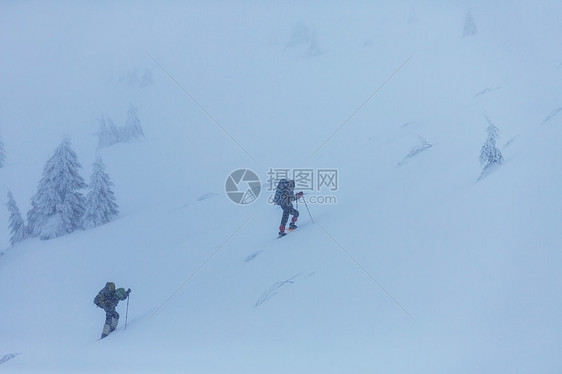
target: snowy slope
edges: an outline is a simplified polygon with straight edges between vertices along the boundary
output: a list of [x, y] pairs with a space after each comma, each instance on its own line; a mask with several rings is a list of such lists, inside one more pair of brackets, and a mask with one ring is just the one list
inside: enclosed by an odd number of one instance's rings
[[[562, 128], [561, 5], [546, 1], [536, 4], [435, 3], [382, 5], [291, 4], [143, 4], [134, 8], [121, 4], [0, 4], [0, 41], [12, 54], [0, 62], [0, 135], [6, 147], [7, 165], [0, 170], [0, 197], [10, 189], [23, 213], [28, 211], [44, 163], [65, 135], [70, 136], [87, 180], [96, 155], [97, 120], [104, 114], [123, 124], [129, 104], [137, 105], [146, 140], [117, 145], [99, 151], [114, 184], [121, 217], [106, 225], [47, 241], [29, 239], [9, 248], [8, 214], [0, 214], [0, 316], [0, 370], [9, 373], [258, 373], [361, 373], [384, 372], [409, 373], [558, 373], [562, 367], [559, 353], [562, 319], [559, 224], [562, 212], [560, 159]], [[300, 228], [283, 239], [275, 240], [281, 211], [267, 203], [267, 190], [250, 206], [235, 205], [225, 196], [224, 183], [231, 170], [247, 167], [257, 172], [265, 186], [271, 168], [337, 168], [339, 179], [336, 205], [310, 205], [316, 224], [300, 204]], [[109, 279], [121, 287], [132, 287], [127, 328], [124, 332], [126, 303], [119, 304], [120, 326], [109, 338], [98, 341], [105, 315], [91, 301]], [[478, 156], [486, 135], [485, 111], [503, 132], [499, 143], [506, 163], [480, 182]], [[469, 6], [479, 32], [463, 39], [464, 22]], [[419, 137], [433, 146], [410, 157]], [[362, 104], [392, 75], [391, 79], [361, 108]], [[182, 90], [186, 89], [210, 116]]]

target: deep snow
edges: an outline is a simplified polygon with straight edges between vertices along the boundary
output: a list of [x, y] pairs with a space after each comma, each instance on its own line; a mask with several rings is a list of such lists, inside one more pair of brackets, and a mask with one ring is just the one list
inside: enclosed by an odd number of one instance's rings
[[[413, 3], [278, 3], [137, 3], [3, 3], [0, 7], [0, 43], [7, 52], [0, 62], [0, 136], [6, 146], [6, 166], [0, 169], [0, 200], [11, 190], [23, 215], [28, 211], [44, 164], [65, 135], [70, 137], [87, 181], [96, 155], [98, 120], [105, 114], [122, 126], [130, 105], [136, 105], [146, 139], [100, 150], [120, 206], [120, 216], [110, 224], [47, 241], [29, 239], [9, 248], [8, 214], [0, 214], [0, 371], [10, 373], [109, 373], [373, 373], [558, 373], [562, 368], [560, 356], [562, 317], [559, 226], [562, 214], [561, 184], [562, 84], [562, 5], [557, 2], [433, 2]], [[336, 204], [309, 206], [317, 224], [313, 224], [301, 203], [300, 229], [276, 241], [281, 211], [267, 204], [267, 190], [251, 206], [234, 205], [226, 196], [223, 185], [230, 172], [240, 167], [255, 170], [266, 187], [268, 168], [336, 168], [339, 180]], [[99, 341], [105, 313], [92, 304], [94, 296], [109, 279], [119, 287], [132, 288], [127, 328], [124, 332], [126, 303], [120, 303], [121, 325], [109, 338]], [[500, 146], [506, 163], [480, 182], [479, 151], [486, 138], [485, 111], [501, 130]], [[473, 36], [462, 38], [465, 16], [469, 10], [479, 31]], [[332, 135], [392, 73], [397, 72], [336, 134]], [[418, 144], [418, 135], [433, 146], [408, 158]], [[192, 101], [180, 85], [209, 113]]]

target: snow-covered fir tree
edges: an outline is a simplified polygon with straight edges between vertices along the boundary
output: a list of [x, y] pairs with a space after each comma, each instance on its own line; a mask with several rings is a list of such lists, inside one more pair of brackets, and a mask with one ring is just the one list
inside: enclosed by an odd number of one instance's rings
[[491, 121], [489, 117], [485, 113], [485, 117], [488, 123], [487, 133], [488, 133], [487, 139], [481, 149], [480, 156], [480, 161], [484, 168], [481, 177], [485, 176], [486, 172], [492, 167], [501, 165], [503, 162], [503, 156], [500, 150], [496, 145], [496, 142], [499, 137], [500, 132], [498, 127]]
[[112, 145], [122, 141], [122, 136], [120, 131], [114, 123], [111, 118], [103, 116], [100, 120], [100, 126], [99, 130], [97, 134], [98, 138], [98, 148], [108, 147]]
[[116, 126], [113, 122], [111, 118], [103, 116], [100, 120], [100, 126], [99, 130], [96, 134], [98, 137], [98, 148], [108, 147], [121, 142], [126, 142], [144, 137], [144, 133], [140, 125], [140, 122], [138, 118], [136, 108], [130, 106], [125, 126]]
[[92, 228], [106, 223], [110, 221], [118, 215], [118, 206], [112, 188], [113, 184], [110, 180], [109, 176], [105, 171], [105, 166], [101, 158], [98, 157], [96, 161], [93, 165], [93, 171], [90, 180], [89, 191], [86, 197], [86, 201], [85, 206], [86, 208], [83, 220], [83, 226], [86, 228]]
[[11, 191], [8, 191], [8, 200], [7, 205], [9, 213], [9, 227], [11, 232], [10, 241], [12, 246], [16, 243], [26, 238], [27, 232], [26, 234], [27, 229], [24, 221], [13, 197]]
[[0, 139], [0, 168], [4, 166], [5, 165], [6, 153], [5, 155], [4, 145], [1, 138]]
[[80, 190], [87, 187], [79, 173], [81, 167], [76, 154], [71, 148], [70, 140], [65, 138], [44, 166], [42, 178], [39, 183], [36, 194], [32, 198], [32, 207], [28, 214], [28, 233], [34, 237], [38, 236], [42, 239], [48, 239], [64, 235], [82, 227], [81, 223], [84, 212], [84, 198]]
[[131, 106], [128, 111], [128, 115], [125, 127], [127, 136], [127, 141], [139, 138], [144, 137], [143, 131], [140, 125], [140, 122], [137, 115], [137, 109]]
[[472, 36], [477, 34], [477, 28], [472, 15], [470, 11], [469, 10], [466, 14], [465, 18], [463, 34], [463, 38], [465, 37]]
[[114, 121], [109, 117], [107, 118], [108, 126], [108, 137], [109, 145], [112, 145], [123, 141], [123, 132], [121, 128], [115, 125]]
[[107, 124], [105, 120], [105, 117], [102, 117], [99, 121], [99, 129], [97, 133], [94, 134], [97, 135], [98, 139], [98, 148], [103, 148], [103, 147], [107, 146], [107, 141], [106, 139], [108, 130], [107, 128]]

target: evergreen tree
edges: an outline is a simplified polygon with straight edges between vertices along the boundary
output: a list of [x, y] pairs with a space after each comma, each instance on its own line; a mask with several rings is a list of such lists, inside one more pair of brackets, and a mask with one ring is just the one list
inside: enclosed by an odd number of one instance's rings
[[1, 138], [0, 139], [0, 168], [4, 166], [5, 164], [6, 155], [5, 154], [4, 145]]
[[477, 28], [472, 15], [470, 11], [468, 11], [465, 17], [465, 20], [463, 34], [463, 38], [465, 37], [472, 36], [477, 34]]
[[72, 149], [68, 139], [64, 139], [52, 156], [45, 164], [42, 177], [39, 183], [36, 194], [32, 198], [32, 208], [28, 213], [28, 231], [31, 236], [38, 236], [42, 239], [49, 239], [70, 233], [81, 227], [81, 223], [84, 212], [84, 197], [79, 191], [87, 186], [78, 171], [81, 167], [76, 154]]
[[130, 106], [125, 126], [116, 126], [109, 117], [103, 117], [100, 121], [100, 128], [97, 133], [98, 139], [98, 148], [108, 147], [117, 143], [124, 142], [143, 137], [145, 137], [139, 121], [136, 108]]
[[125, 142], [130, 140], [139, 138], [144, 137], [144, 134], [139, 121], [136, 108], [131, 106], [129, 109], [128, 114], [127, 121], [125, 126], [126, 130], [126, 137]]
[[122, 127], [118, 127], [114, 124], [113, 120], [109, 117], [107, 118], [108, 124], [108, 139], [110, 140], [110, 144], [108, 145], [112, 145], [124, 141], [125, 135]]
[[499, 139], [499, 128], [492, 123], [489, 117], [485, 113], [485, 117], [488, 122], [488, 126], [487, 131], [488, 135], [486, 141], [481, 149], [480, 158], [481, 163], [484, 167], [480, 176], [479, 180], [485, 177], [494, 170], [499, 165], [503, 164], [503, 156], [499, 148], [497, 148], [496, 143], [497, 139]]
[[92, 228], [106, 223], [110, 221], [119, 214], [114, 193], [112, 190], [113, 183], [110, 181], [109, 176], [105, 171], [105, 166], [101, 158], [98, 157], [96, 161], [93, 165], [93, 172], [90, 180], [89, 191], [86, 197], [86, 208], [83, 221], [84, 228]]
[[499, 129], [490, 119], [486, 114], [485, 116], [489, 125], [487, 131], [488, 135], [485, 144], [482, 146], [480, 156], [480, 161], [484, 166], [485, 169], [492, 165], [501, 165], [503, 162], [503, 157], [501, 151], [497, 148], [496, 144], [496, 140], [499, 139]]
[[8, 201], [7, 206], [10, 214], [9, 221], [9, 227], [11, 231], [10, 242], [12, 246], [16, 243], [26, 238], [26, 227], [24, 221], [13, 197], [12, 193], [8, 190]]
[[100, 120], [100, 128], [97, 134], [98, 138], [98, 148], [108, 147], [121, 141], [123, 137], [122, 132], [113, 122], [111, 118], [103, 116]]
[[96, 134], [98, 138], [98, 148], [102, 148], [107, 146], [108, 141], [107, 140], [107, 135], [108, 131], [106, 122], [104, 117], [103, 117], [99, 120], [100, 124], [99, 129], [97, 133]]

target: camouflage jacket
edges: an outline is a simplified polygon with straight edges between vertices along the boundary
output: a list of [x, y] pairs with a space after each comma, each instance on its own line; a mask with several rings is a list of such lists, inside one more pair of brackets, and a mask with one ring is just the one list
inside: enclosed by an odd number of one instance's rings
[[125, 300], [128, 296], [128, 292], [123, 288], [115, 289], [115, 284], [112, 282], [107, 282], [105, 287], [101, 290], [99, 292], [94, 299], [94, 304], [99, 307], [105, 310], [112, 310], [118, 305], [119, 301]]

